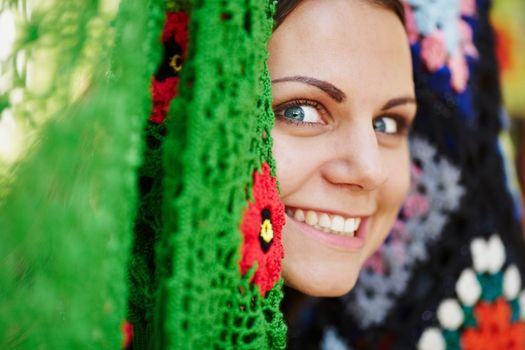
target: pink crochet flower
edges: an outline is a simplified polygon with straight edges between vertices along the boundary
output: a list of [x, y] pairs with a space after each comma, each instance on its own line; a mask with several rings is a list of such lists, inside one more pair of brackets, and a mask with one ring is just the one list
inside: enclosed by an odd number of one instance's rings
[[459, 20], [458, 23], [459, 28], [461, 37], [461, 47], [464, 54], [472, 57], [477, 58], [478, 56], [478, 52], [476, 48], [473, 43], [473, 32], [471, 26], [463, 20]]
[[374, 272], [380, 275], [384, 275], [385, 271], [385, 268], [383, 258], [383, 250], [381, 247], [380, 249], [376, 251], [373, 255], [368, 258], [363, 265], [364, 269], [372, 270]]
[[423, 175], [423, 169], [417, 165], [413, 162], [412, 161], [410, 168], [411, 181], [410, 185], [410, 189], [412, 192], [415, 191], [416, 187], [419, 182], [419, 181]]
[[407, 255], [409, 254], [407, 251], [407, 246], [405, 242], [399, 241], [393, 241], [391, 245], [391, 252], [393, 252], [393, 256], [395, 257], [396, 263], [400, 265], [405, 263], [407, 259]]
[[398, 218], [395, 222], [391, 231], [391, 234], [392, 240], [402, 241], [406, 241], [410, 239], [410, 235], [408, 234], [406, 226], [404, 221], [403, 221]]
[[412, 217], [421, 215], [429, 211], [430, 207], [428, 201], [425, 196], [419, 194], [415, 194], [409, 196], [406, 200], [403, 207], [403, 212], [408, 219]]
[[430, 35], [426, 37], [422, 40], [421, 47], [421, 55], [424, 62], [426, 66], [429, 71], [434, 72], [440, 69], [446, 62], [447, 54], [445, 42], [443, 33], [439, 30], [436, 30]]
[[460, 11], [461, 15], [468, 16], [474, 16], [476, 12], [476, 1], [474, 0], [461, 0], [460, 7]]
[[449, 68], [451, 73], [451, 85], [454, 90], [459, 93], [463, 92], [466, 88], [469, 76], [469, 72], [467, 64], [465, 57], [461, 52], [457, 52], [449, 58], [448, 63]]

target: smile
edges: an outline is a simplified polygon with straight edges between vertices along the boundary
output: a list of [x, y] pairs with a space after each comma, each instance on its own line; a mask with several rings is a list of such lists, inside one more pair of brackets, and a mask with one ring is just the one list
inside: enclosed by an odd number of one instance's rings
[[286, 210], [287, 214], [295, 220], [306, 224], [324, 232], [343, 236], [354, 237], [360, 226], [361, 222], [361, 218], [355, 217], [344, 217], [340, 215], [334, 215], [318, 211], [287, 208]]

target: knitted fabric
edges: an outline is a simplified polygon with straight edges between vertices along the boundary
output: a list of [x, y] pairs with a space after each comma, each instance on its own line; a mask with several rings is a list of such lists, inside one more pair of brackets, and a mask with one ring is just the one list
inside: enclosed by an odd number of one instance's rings
[[[183, 349], [212, 347], [225, 348], [278, 348], [284, 346], [282, 319], [277, 311], [280, 292], [278, 286], [263, 299], [257, 285], [250, 283], [252, 276], [264, 268], [262, 260], [243, 275], [239, 267], [241, 238], [239, 234], [240, 221], [254, 183], [251, 174], [265, 162], [273, 163], [270, 158], [271, 142], [268, 136], [272, 126], [269, 80], [263, 65], [266, 59], [265, 46], [272, 27], [271, 10], [266, 2], [254, 1], [245, 6], [235, 3], [195, 3], [191, 10], [190, 37], [188, 59], [182, 72], [181, 87], [168, 121], [168, 135], [164, 145], [166, 150], [185, 150], [165, 153], [165, 186], [164, 233], [159, 246], [159, 264], [163, 266], [159, 274], [163, 281], [160, 286], [157, 322], [162, 323], [155, 338], [163, 348]], [[261, 228], [262, 221], [252, 223]], [[283, 213], [270, 213], [278, 217]]]
[[[232, 3], [218, 4], [210, 1], [187, 4], [175, 3], [167, 6], [171, 9], [187, 11], [168, 12], [162, 39], [166, 53], [153, 80], [153, 107], [146, 133], [148, 142], [141, 177], [142, 201], [136, 228], [136, 244], [130, 267], [133, 284], [130, 302], [130, 320], [134, 326], [134, 348], [190, 349], [197, 348], [284, 348], [286, 329], [279, 308], [281, 298], [280, 265], [282, 254], [280, 231], [284, 221], [284, 209], [279, 199], [272, 168], [270, 129], [273, 125], [268, 74], [265, 67], [266, 45], [272, 26], [271, 14], [273, 10], [268, 4], [254, 1], [246, 5]], [[176, 95], [170, 112], [166, 115], [171, 99]], [[182, 70], [172, 65], [181, 59]]]
[[459, 203], [465, 191], [463, 186], [459, 183], [460, 173], [446, 158], [440, 157], [435, 148], [427, 140], [414, 136], [411, 141], [412, 171], [412, 181], [411, 190], [403, 206], [398, 219], [387, 240], [375, 254], [368, 260], [352, 293], [346, 296], [348, 310], [361, 316], [355, 320], [362, 326], [366, 327], [382, 322], [395, 305], [395, 299], [406, 291], [413, 270], [417, 264], [428, 260], [430, 255], [430, 248], [440, 240], [449, 215], [458, 209]]
[[[34, 7], [24, 26], [21, 45], [9, 60], [20, 60], [24, 51], [28, 63], [19, 62], [18, 78], [11, 81], [8, 92], [21, 88], [22, 99], [7, 106], [15, 116], [22, 118], [30, 116], [35, 121], [49, 120], [42, 131], [38, 142], [15, 170], [9, 191], [0, 209], [1, 244], [0, 249], [0, 349], [117, 349], [122, 343], [121, 327], [126, 313], [126, 268], [131, 240], [136, 198], [136, 170], [139, 164], [143, 123], [149, 104], [146, 86], [154, 68], [156, 27], [161, 4], [147, 1], [123, 1], [116, 17], [94, 2], [51, 1], [48, 7]], [[30, 66], [42, 70], [41, 75], [31, 72]], [[51, 69], [51, 81], [40, 80], [48, 74]], [[24, 9], [24, 1], [12, 3]]]
[[[21, 161], [0, 209], [1, 244], [0, 257], [5, 266], [0, 273], [0, 349], [67, 349], [132, 347], [136, 349], [283, 349], [286, 342], [286, 328], [279, 307], [282, 298], [280, 274], [282, 257], [281, 230], [284, 223], [284, 208], [278, 196], [269, 136], [273, 123], [266, 45], [272, 28], [273, 7], [269, 2], [149, 1], [122, 0], [115, 19], [97, 15], [106, 5], [96, 2], [80, 3], [58, 0], [34, 13], [21, 48], [47, 46], [53, 53], [46, 62], [56, 67], [56, 80], [48, 85], [39, 82], [39, 94], [31, 94], [30, 83], [20, 105], [8, 107], [21, 119], [28, 110], [34, 118], [50, 119], [33, 150]], [[80, 76], [82, 84], [77, 84], [76, 68], [88, 69]], [[10, 69], [16, 74], [16, 51]], [[9, 92], [21, 87], [15, 78]], [[101, 41], [101, 22], [108, 36]]]
[[407, 25], [413, 55], [418, 111], [411, 137], [412, 159], [412, 189], [399, 215], [397, 223], [378, 254], [369, 261], [353, 291], [347, 296], [337, 299], [307, 298], [296, 322], [290, 323], [290, 349], [418, 349], [425, 350], [476, 349], [523, 349], [525, 301], [522, 297], [525, 263], [522, 252], [524, 248], [519, 222], [520, 217], [508, 186], [510, 173], [500, 152], [500, 136], [506, 125], [502, 111], [494, 46], [494, 38], [488, 19], [490, 1], [428, 1], [407, 0]]

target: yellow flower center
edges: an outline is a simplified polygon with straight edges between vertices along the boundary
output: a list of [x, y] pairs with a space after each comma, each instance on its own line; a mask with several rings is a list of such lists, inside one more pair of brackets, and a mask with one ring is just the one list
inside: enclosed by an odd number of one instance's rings
[[273, 230], [273, 228], [270, 220], [269, 219], [265, 219], [261, 225], [260, 235], [264, 242], [269, 243], [272, 241], [274, 235]]
[[182, 59], [181, 55], [176, 54], [171, 58], [170, 62], [170, 66], [177, 74], [182, 68]]

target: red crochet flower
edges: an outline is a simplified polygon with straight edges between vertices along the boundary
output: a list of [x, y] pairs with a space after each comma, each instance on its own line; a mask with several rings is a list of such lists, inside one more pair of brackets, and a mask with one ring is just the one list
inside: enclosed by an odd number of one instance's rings
[[164, 46], [164, 56], [156, 74], [152, 80], [152, 92], [153, 108], [149, 121], [159, 124], [163, 122], [168, 112], [171, 100], [177, 95], [179, 82], [179, 73], [187, 53], [188, 37], [188, 15], [183, 12], [170, 12], [167, 16], [162, 35], [162, 42]]
[[188, 36], [188, 24], [189, 18], [187, 14], [183, 12], [168, 12], [166, 22], [163, 30], [162, 39], [162, 43], [166, 42], [169, 38], [174, 37], [175, 41], [180, 45], [184, 54], [186, 54], [187, 50]]
[[164, 121], [169, 110], [170, 102], [178, 93], [179, 77], [171, 77], [165, 79], [162, 81], [158, 81], [157, 79], [153, 79], [152, 84], [152, 88], [153, 110], [151, 115], [149, 119], [152, 122], [159, 124]]
[[262, 174], [254, 170], [253, 179], [253, 194], [254, 202], [249, 202], [241, 224], [241, 229], [243, 236], [242, 256], [240, 264], [240, 268], [243, 275], [257, 262], [257, 269], [251, 281], [259, 286], [260, 293], [264, 297], [268, 291], [272, 289], [280, 277], [281, 269], [281, 262], [284, 255], [281, 239], [281, 231], [285, 221], [284, 206], [279, 197], [275, 178], [271, 177], [269, 165], [265, 163], [262, 168]]
[[123, 322], [122, 321], [121, 329], [123, 337], [121, 346], [123, 350], [129, 348], [132, 342], [133, 334], [133, 328], [132, 324], [128, 321], [127, 320]]
[[465, 331], [461, 337], [462, 346], [466, 350], [490, 350], [494, 349], [503, 350], [525, 350], [525, 324], [522, 322], [511, 323], [511, 308], [505, 299], [501, 298], [492, 304], [484, 302], [477, 305], [474, 311], [478, 324], [478, 328]]

